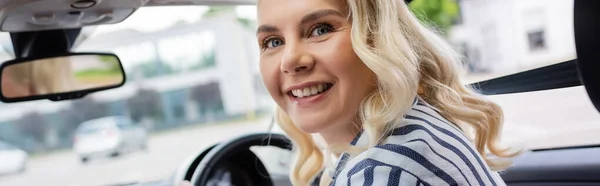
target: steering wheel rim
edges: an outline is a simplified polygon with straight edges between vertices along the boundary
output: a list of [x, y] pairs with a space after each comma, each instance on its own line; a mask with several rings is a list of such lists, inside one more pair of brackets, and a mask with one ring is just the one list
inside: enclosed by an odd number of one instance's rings
[[[191, 183], [196, 186], [205, 186], [208, 182], [212, 172], [223, 162], [238, 154], [243, 153], [246, 151], [253, 153], [248, 149], [253, 146], [273, 146], [289, 150], [291, 150], [292, 144], [290, 140], [285, 136], [280, 134], [264, 133], [257, 133], [239, 137], [218, 145], [211, 150], [201, 161], [196, 168], [192, 177]], [[256, 157], [256, 164], [257, 170], [263, 179], [269, 179], [265, 186], [272, 186], [273, 184], [271, 179], [266, 169], [260, 160]]]

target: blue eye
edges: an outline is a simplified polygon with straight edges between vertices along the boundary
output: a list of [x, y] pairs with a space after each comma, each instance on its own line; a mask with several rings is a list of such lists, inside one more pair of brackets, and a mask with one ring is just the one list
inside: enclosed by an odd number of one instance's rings
[[311, 35], [312, 36], [318, 36], [326, 34], [332, 31], [333, 29], [330, 25], [326, 24], [323, 24], [316, 27], [312, 30]]
[[265, 42], [265, 47], [267, 48], [271, 48], [280, 46], [284, 44], [284, 42], [280, 39], [273, 38], [275, 39], [270, 39]]

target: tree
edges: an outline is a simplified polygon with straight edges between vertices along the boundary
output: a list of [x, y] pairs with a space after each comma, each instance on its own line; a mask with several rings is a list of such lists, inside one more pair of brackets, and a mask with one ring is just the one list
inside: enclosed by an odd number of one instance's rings
[[23, 134], [31, 136], [38, 142], [42, 142], [45, 140], [45, 136], [48, 129], [48, 127], [42, 115], [36, 112], [32, 112], [22, 116], [19, 120], [16, 121], [17, 126], [20, 132]]
[[437, 27], [443, 34], [447, 34], [450, 28], [459, 15], [459, 6], [456, 0], [413, 0], [409, 5], [411, 10], [420, 20], [422, 22], [431, 26]]
[[256, 28], [256, 21], [251, 19], [243, 18], [237, 18], [237, 21], [242, 24], [245, 28], [252, 30]]
[[109, 71], [114, 72], [119, 72], [121, 71], [121, 67], [119, 61], [113, 56], [100, 56], [99, 58], [101, 62], [105, 63], [108, 67]]
[[[230, 13], [235, 14], [236, 8], [235, 6], [211, 6], [208, 11], [201, 16], [205, 18], [210, 17], [214, 17], [218, 15], [226, 13]], [[254, 29], [256, 24], [254, 20], [249, 19], [245, 18], [239, 18], [239, 17], [235, 20], [246, 28], [250, 29]]]
[[162, 118], [162, 107], [160, 95], [157, 91], [146, 89], [139, 89], [136, 95], [132, 97], [127, 100], [127, 105], [130, 111], [131, 116], [133, 120], [137, 121], [141, 121], [145, 117], [149, 118], [158, 119]]
[[203, 14], [202, 17], [213, 17], [223, 13], [230, 12], [235, 12], [235, 6], [211, 6], [208, 11]]

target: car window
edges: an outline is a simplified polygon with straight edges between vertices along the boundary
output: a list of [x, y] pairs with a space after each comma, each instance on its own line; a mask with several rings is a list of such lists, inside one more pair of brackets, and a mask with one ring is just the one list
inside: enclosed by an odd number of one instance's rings
[[104, 127], [85, 127], [87, 128], [83, 128], [77, 132], [80, 134], [92, 134], [100, 132], [106, 128]]
[[83, 134], [91, 134], [95, 133], [100, 132], [107, 129], [111, 127], [111, 123], [107, 123], [106, 124], [107, 120], [97, 120], [93, 121], [89, 121], [80, 125], [83, 125], [78, 129], [78, 133]]
[[118, 127], [122, 129], [129, 129], [133, 127], [134, 127], [132, 122], [128, 119], [124, 117], [118, 117], [114, 119], [116, 120], [115, 121], [117, 126]]
[[[471, 83], [478, 82], [576, 59], [576, 55], [573, 28], [573, 11], [574, 5], [572, 0], [556, 1], [477, 1], [461, 0], [457, 20], [447, 29], [449, 33], [447, 37], [459, 52], [465, 57], [461, 65], [465, 72], [463, 79], [465, 83]], [[591, 103], [583, 86], [568, 88], [521, 93], [485, 96], [500, 105], [504, 113], [504, 120], [502, 140], [506, 145], [534, 149], [556, 148], [600, 144], [600, 138], [595, 136], [600, 130], [600, 116]]]

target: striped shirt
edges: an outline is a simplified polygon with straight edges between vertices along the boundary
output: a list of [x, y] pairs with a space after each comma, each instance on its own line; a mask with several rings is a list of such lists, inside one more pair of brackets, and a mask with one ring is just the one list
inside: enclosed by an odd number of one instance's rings
[[[460, 129], [445, 119], [430, 105], [420, 98], [416, 98], [412, 108], [407, 114], [399, 128], [395, 128], [382, 144], [369, 149], [350, 159], [347, 153], [343, 154], [337, 163], [336, 169], [332, 174], [332, 186], [364, 186], [362, 185], [391, 186], [407, 185], [414, 186], [441, 186], [448, 185], [473, 186], [488, 185], [493, 186], [506, 185], [498, 174], [489, 168], [474, 146]], [[368, 144], [368, 137], [361, 132], [350, 144], [354, 146], [364, 146]]]

